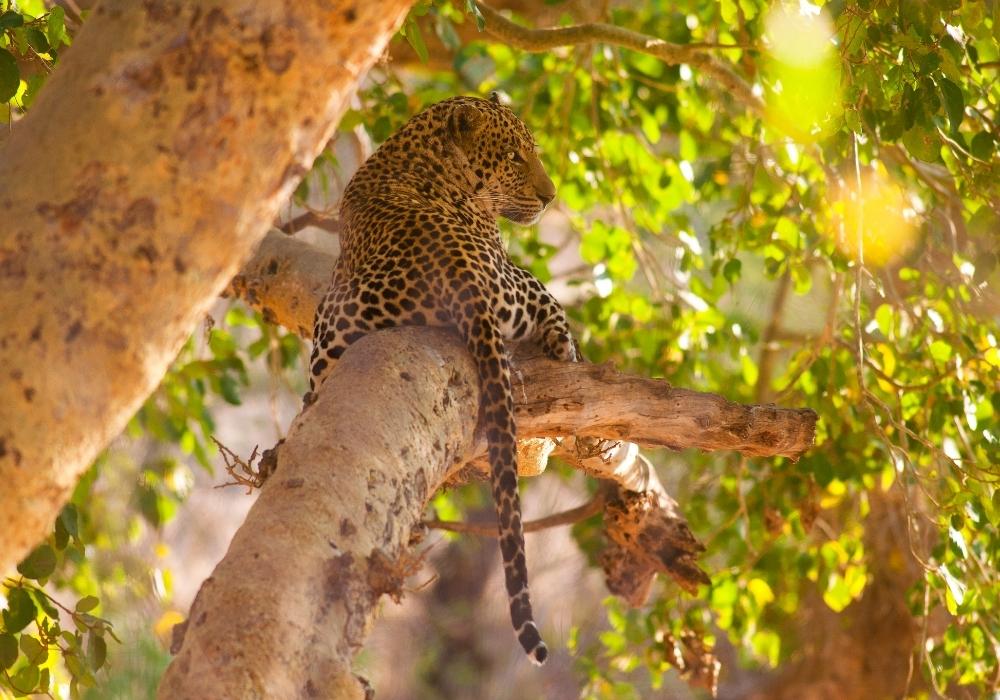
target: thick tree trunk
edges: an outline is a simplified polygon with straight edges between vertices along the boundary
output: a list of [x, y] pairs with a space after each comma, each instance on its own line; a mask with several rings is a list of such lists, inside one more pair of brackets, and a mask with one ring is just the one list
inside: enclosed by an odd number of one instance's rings
[[94, 11], [29, 114], [0, 145], [0, 465], [1, 573], [6, 571], [45, 535], [77, 478], [142, 403], [214, 298], [237, 272], [296, 183], [329, 138], [360, 76], [378, 57], [412, 2], [233, 0], [181, 2], [131, 0], [101, 3]]

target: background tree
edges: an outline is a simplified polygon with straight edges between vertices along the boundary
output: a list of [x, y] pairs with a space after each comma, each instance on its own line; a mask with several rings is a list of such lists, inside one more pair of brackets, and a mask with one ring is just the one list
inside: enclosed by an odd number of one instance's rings
[[[783, 6], [754, 0], [518, 4], [524, 25], [509, 23], [486, 7], [443, 2], [416, 6], [388, 60], [374, 69], [280, 222], [290, 231], [307, 222], [335, 229], [336, 200], [352, 166], [421, 106], [455, 93], [501, 90], [532, 130], [560, 191], [558, 211], [538, 230], [509, 229], [511, 248], [521, 262], [558, 291], [571, 308], [585, 356], [739, 400], [810, 406], [820, 414], [818, 448], [796, 463], [718, 455], [650, 455], [708, 552], [702, 562], [713, 582], [693, 598], [662, 582], [649, 606], [633, 612], [609, 601], [606, 624], [574, 612], [565, 638], [572, 655], [546, 677], [517, 672], [510, 695], [537, 692], [547, 678], [559, 678], [569, 697], [649, 697], [685, 659], [685, 640], [703, 638], [724, 662], [719, 695], [775, 697], [978, 696], [997, 689], [1000, 624], [997, 618], [998, 428], [998, 284], [997, 2], [842, 2]], [[104, 662], [103, 619], [116, 621], [122, 635], [149, 640], [149, 620], [176, 621], [168, 601], [173, 582], [188, 575], [141, 555], [163, 545], [163, 528], [191, 488], [193, 465], [213, 462], [208, 444], [225, 402], [260, 401], [260, 385], [281, 406], [287, 380], [300, 392], [300, 340], [236, 305], [214, 310], [214, 327], [194, 335], [128, 429], [130, 440], [103, 454], [80, 482], [50, 537], [5, 584], [0, 686], [53, 688], [71, 678], [87, 684]], [[8, 1], [0, 18], [0, 89], [14, 124], [43, 84], [53, 47], [70, 40], [81, 17], [21, 1], [13, 12]], [[409, 690], [424, 684], [428, 698], [462, 677], [469, 694], [483, 661], [446, 655], [437, 641], [414, 652]], [[144, 677], [156, 679], [164, 655], [148, 640], [148, 659], [121, 654], [102, 690], [136, 698]], [[80, 594], [73, 621], [92, 633], [61, 642], [46, 635], [59, 613], [35, 581], [66, 607]], [[478, 491], [462, 490], [435, 499], [437, 512], [453, 518], [479, 502]], [[580, 551], [594, 552], [596, 525], [588, 520], [572, 530]], [[543, 28], [589, 22], [612, 24], [529, 34], [518, 26]], [[369, 660], [377, 688], [382, 678], [377, 642]], [[69, 647], [65, 668], [42, 648]], [[584, 585], [577, 611], [601, 593]], [[433, 550], [446, 575], [448, 544]], [[561, 489], [583, 488], [567, 471]]]

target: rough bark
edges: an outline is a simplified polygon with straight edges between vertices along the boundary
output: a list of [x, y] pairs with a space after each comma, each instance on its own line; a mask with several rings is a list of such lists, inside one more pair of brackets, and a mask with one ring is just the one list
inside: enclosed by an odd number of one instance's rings
[[[479, 394], [475, 369], [461, 342], [445, 333], [428, 329], [406, 329], [367, 336], [349, 350], [319, 391], [317, 401], [296, 419], [279, 451], [277, 472], [268, 480], [221, 563], [203, 585], [191, 609], [182, 647], [160, 683], [159, 698], [175, 700], [202, 698], [363, 698], [364, 685], [352, 677], [350, 662], [363, 643], [368, 623], [381, 594], [400, 595], [402, 582], [415, 563], [409, 557], [409, 540], [420, 522], [425, 503], [452, 468], [468, 455], [475, 427]], [[373, 391], [357, 392], [357, 386], [373, 387]]]
[[413, 0], [372, 3], [341, 1], [218, 0], [194, 3], [132, 0], [98, 5], [27, 116], [0, 145], [0, 414], [0, 528], [0, 573], [6, 571], [45, 535], [81, 472], [119, 431], [156, 384], [209, 305], [240, 268], [295, 185], [330, 136], [360, 75], [376, 60]]

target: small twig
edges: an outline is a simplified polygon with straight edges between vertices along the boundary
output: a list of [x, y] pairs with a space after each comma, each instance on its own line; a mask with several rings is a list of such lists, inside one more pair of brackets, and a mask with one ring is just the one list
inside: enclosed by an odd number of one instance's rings
[[[248, 487], [247, 495], [252, 493], [254, 489], [262, 486], [267, 477], [255, 464], [258, 459], [258, 446], [255, 445], [249, 458], [245, 461], [213, 436], [211, 438], [224, 460], [226, 472], [235, 480], [217, 485], [213, 488], [222, 488], [235, 485], [239, 485]], [[242, 473], [236, 473], [238, 468]]]
[[760, 354], [757, 362], [758, 368], [758, 376], [755, 388], [755, 401], [762, 402], [770, 395], [772, 377], [777, 351], [777, 339], [785, 306], [791, 286], [791, 277], [790, 268], [786, 267], [784, 274], [780, 278], [772, 301], [769, 320], [760, 343]]
[[[538, 519], [524, 523], [523, 528], [525, 533], [534, 532], [559, 526], [577, 523], [601, 512], [605, 504], [605, 497], [599, 492], [589, 501], [578, 507]], [[461, 533], [473, 534], [485, 537], [498, 537], [498, 531], [495, 523], [485, 524], [460, 521], [445, 521], [434, 519], [424, 521], [424, 525], [429, 528], [438, 529]]]
[[301, 213], [276, 228], [289, 235], [294, 235], [304, 228], [310, 226], [316, 227], [332, 233], [339, 233], [341, 229], [338, 217], [326, 215], [312, 210]]

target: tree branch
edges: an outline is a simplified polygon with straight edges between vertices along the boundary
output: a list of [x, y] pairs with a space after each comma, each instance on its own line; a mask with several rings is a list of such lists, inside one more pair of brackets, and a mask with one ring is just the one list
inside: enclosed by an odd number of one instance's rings
[[294, 235], [306, 227], [313, 226], [324, 230], [331, 233], [339, 233], [341, 229], [339, 221], [339, 217], [311, 210], [308, 210], [277, 226], [277, 229], [289, 235]]
[[[816, 416], [810, 409], [784, 409], [769, 405], [739, 405], [713, 394], [672, 387], [664, 381], [623, 374], [611, 366], [582, 363], [561, 363], [537, 356], [532, 357], [517, 349], [514, 356], [517, 372], [514, 390], [519, 434], [522, 438], [573, 436], [621, 440], [673, 449], [734, 450], [750, 456], [785, 456], [794, 460], [812, 445]], [[336, 258], [320, 252], [312, 246], [273, 230], [266, 236], [256, 255], [232, 283], [226, 293], [240, 297], [274, 321], [308, 338], [315, 308], [326, 286]], [[485, 442], [480, 442], [476, 453], [485, 453]]]
[[764, 105], [761, 99], [754, 94], [750, 86], [734, 72], [731, 66], [708, 53], [705, 46], [676, 44], [618, 26], [602, 23], [589, 23], [570, 26], [539, 29], [526, 28], [507, 19], [491, 6], [477, 0], [476, 4], [486, 21], [486, 31], [498, 39], [514, 47], [533, 52], [539, 52], [562, 46], [599, 42], [619, 46], [655, 57], [670, 65], [686, 64], [715, 80], [724, 89], [757, 114], [764, 114]]

